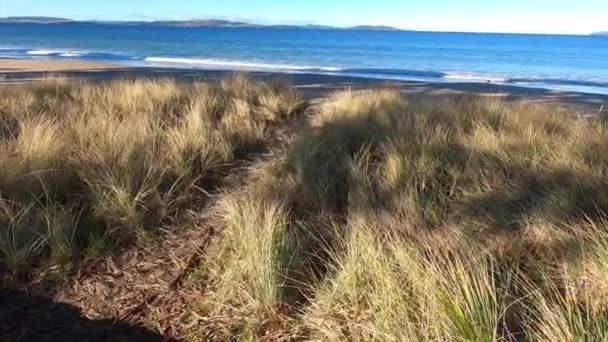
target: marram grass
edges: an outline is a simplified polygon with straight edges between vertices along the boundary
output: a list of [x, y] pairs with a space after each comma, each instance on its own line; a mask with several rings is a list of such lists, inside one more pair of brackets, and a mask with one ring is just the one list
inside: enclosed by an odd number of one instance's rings
[[[605, 243], [607, 234], [608, 186], [608, 128], [604, 122], [579, 118], [565, 110], [551, 106], [509, 102], [473, 96], [411, 99], [391, 90], [338, 93], [312, 111], [308, 127], [299, 132], [295, 143], [284, 153], [254, 168], [251, 184], [222, 203], [223, 235], [208, 252], [207, 277], [199, 286], [210, 295], [202, 302], [202, 315], [227, 319], [204, 321], [198, 333], [214, 329], [216, 338], [264, 339], [272, 338], [344, 341], [548, 341], [592, 341], [608, 339], [606, 327]], [[274, 217], [280, 207], [280, 220], [272, 221], [272, 230], [258, 218]], [[235, 244], [235, 234], [256, 233], [251, 237]]]
[[[188, 309], [200, 318], [188, 328], [195, 339], [379, 341], [599, 341], [608, 339], [607, 249], [608, 245], [608, 126], [601, 120], [581, 119], [555, 106], [508, 102], [480, 97], [407, 98], [394, 90], [337, 93], [311, 109], [307, 125], [295, 133], [294, 142], [252, 167], [248, 183], [232, 193], [222, 194], [213, 210], [217, 215], [217, 233], [189, 283], [205, 295]], [[110, 252], [117, 245], [156, 230], [215, 190], [236, 160], [269, 142], [275, 126], [284, 125], [303, 108], [299, 95], [284, 83], [261, 83], [239, 76], [215, 82], [187, 84], [166, 80], [129, 80], [95, 84], [51, 83], [0, 88], [0, 269], [15, 277], [32, 269], [59, 266], [89, 253]]]
[[217, 82], [197, 83], [182, 83], [170, 80], [128, 80], [99, 83], [42, 82], [37, 84], [0, 87], [0, 223], [0, 262], [13, 275], [47, 263], [66, 262], [80, 255], [111, 249], [117, 244], [155, 230], [184, 209], [188, 209], [216, 187], [217, 181], [227, 172], [237, 153], [247, 153], [267, 140], [270, 126], [289, 118], [303, 107], [299, 95], [282, 83], [262, 83], [237, 75]]

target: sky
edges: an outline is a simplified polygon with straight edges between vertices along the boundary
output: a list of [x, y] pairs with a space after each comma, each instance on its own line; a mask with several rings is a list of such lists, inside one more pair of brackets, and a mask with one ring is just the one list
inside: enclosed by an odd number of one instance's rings
[[151, 20], [212, 18], [247, 21], [265, 24], [319, 24], [341, 26], [366, 25], [387, 25], [405, 29], [437, 31], [586, 34], [592, 32], [608, 30], [608, 0], [375, 0], [183, 0], [0, 0], [0, 17], [11, 16], [54, 16], [75, 19], [120, 20]]

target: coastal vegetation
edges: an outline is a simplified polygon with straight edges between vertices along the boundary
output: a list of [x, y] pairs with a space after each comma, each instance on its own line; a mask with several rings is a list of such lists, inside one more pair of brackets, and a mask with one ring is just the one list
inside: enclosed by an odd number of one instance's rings
[[215, 83], [182, 83], [166, 80], [128, 80], [97, 84], [78, 84], [52, 81], [23, 86], [5, 86], [0, 89], [0, 221], [0, 259], [5, 270], [16, 277], [33, 266], [55, 266], [76, 257], [111, 251], [114, 247], [155, 232], [160, 227], [178, 219], [181, 212], [208, 197], [234, 161], [263, 146], [273, 125], [290, 117], [301, 109], [302, 102], [298, 94], [280, 82], [260, 84], [238, 75]]
[[122, 246], [142, 246], [164, 237], [166, 228], [177, 234], [188, 224], [188, 212], [206, 212], [213, 228], [213, 236], [200, 250], [180, 285], [199, 295], [182, 310], [180, 338], [197, 340], [510, 341], [592, 341], [608, 339], [608, 155], [608, 123], [601, 118], [579, 118], [574, 112], [555, 106], [505, 101], [494, 97], [454, 96], [412, 98], [391, 89], [339, 92], [311, 106], [284, 81], [256, 82], [240, 75], [217, 81], [186, 83], [168, 80], [129, 80], [95, 83], [52, 82], [0, 87], [0, 267], [5, 283], [20, 283], [41, 275], [79, 266], [74, 261], [119, 254]]

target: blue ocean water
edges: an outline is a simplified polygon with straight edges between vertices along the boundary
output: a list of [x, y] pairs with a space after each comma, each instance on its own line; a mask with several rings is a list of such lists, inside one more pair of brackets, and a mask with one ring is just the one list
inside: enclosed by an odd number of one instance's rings
[[47, 24], [0, 24], [0, 58], [28, 58], [81, 59], [111, 62], [134, 66], [150, 66], [231, 70], [273, 71], [374, 77], [388, 79], [456, 82], [487, 82], [608, 94], [608, 36], [523, 35], [511, 34], [445, 33], [397, 31], [254, 28], [195, 28], [117, 25], [85, 23]]

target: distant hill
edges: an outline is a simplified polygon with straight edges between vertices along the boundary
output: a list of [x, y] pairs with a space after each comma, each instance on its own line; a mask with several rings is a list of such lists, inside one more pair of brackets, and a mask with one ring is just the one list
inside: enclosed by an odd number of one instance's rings
[[180, 27], [221, 27], [225, 28], [262, 27], [281, 29], [314, 29], [321, 30], [325, 29], [330, 30], [340, 29], [349, 30], [363, 30], [386, 31], [397, 31], [397, 28], [386, 26], [377, 26], [365, 25], [343, 28], [330, 26], [309, 24], [305, 25], [264, 25], [245, 22], [214, 19], [179, 20], [145, 21], [78, 21], [64, 18], [48, 17], [31, 17], [10, 17], [0, 18], [0, 23], [23, 23], [46, 24], [69, 23], [76, 23], [80, 22], [113, 25], [149, 26]]
[[143, 26], [163, 26], [186, 27], [250, 27], [261, 26], [257, 25], [243, 22], [222, 20], [212, 19], [200, 19], [198, 20], [190, 20], [180, 21], [176, 20], [160, 21], [119, 21], [99, 22], [97, 23], [117, 24], [121, 24]]
[[593, 35], [603, 35], [608, 36], [608, 31], [605, 31], [601, 32], [593, 33]]
[[48, 17], [26, 16], [18, 16], [20, 17], [14, 16], [16, 17], [10, 17], [0, 18], [0, 23], [36, 23], [43, 24], [62, 23], [73, 22], [73, 20], [64, 18], [54, 17]]
[[356, 26], [348, 28], [348, 29], [361, 30], [380, 31], [400, 31], [402, 30], [394, 27], [379, 25], [378, 26], [370, 25], [358, 25], [360, 26]]

